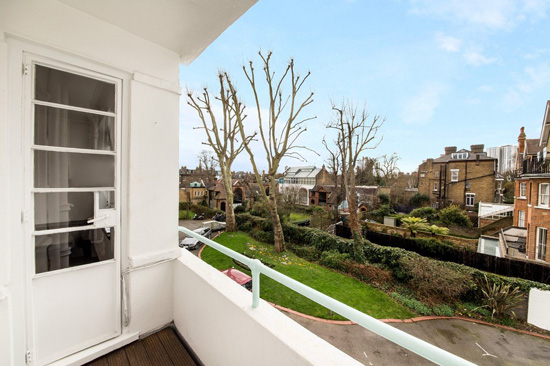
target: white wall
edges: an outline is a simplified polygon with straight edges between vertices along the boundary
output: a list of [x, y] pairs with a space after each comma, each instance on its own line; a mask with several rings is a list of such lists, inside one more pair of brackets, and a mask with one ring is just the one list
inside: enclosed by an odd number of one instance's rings
[[205, 365], [264, 365], [359, 365], [361, 364], [299, 325], [261, 299], [259, 308], [251, 308], [252, 300], [251, 293], [238, 285], [215, 269], [185, 250], [174, 264], [174, 321], [179, 331]]
[[527, 321], [531, 324], [543, 329], [550, 331], [550, 312], [549, 308], [550, 300], [550, 291], [544, 291], [534, 288], [530, 290], [528, 304], [528, 308]]
[[[10, 365], [12, 356], [14, 364], [24, 364], [27, 336], [25, 324], [27, 297], [26, 276], [33, 253], [33, 248], [25, 248], [21, 216], [28, 204], [24, 202], [23, 183], [25, 158], [21, 154], [27, 150], [22, 141], [22, 50], [59, 61], [88, 67], [123, 79], [122, 188], [121, 260], [123, 270], [131, 266], [145, 266], [163, 259], [176, 257], [179, 252], [177, 248], [178, 157], [179, 55], [137, 37], [121, 29], [53, 0], [29, 1], [2, 0], [0, 4], [0, 289], [7, 297], [0, 301], [0, 365]], [[129, 272], [128, 279], [132, 331], [146, 332], [172, 320], [172, 303], [171, 264], [167, 263]], [[14, 325], [10, 328], [4, 326], [6, 319]]]

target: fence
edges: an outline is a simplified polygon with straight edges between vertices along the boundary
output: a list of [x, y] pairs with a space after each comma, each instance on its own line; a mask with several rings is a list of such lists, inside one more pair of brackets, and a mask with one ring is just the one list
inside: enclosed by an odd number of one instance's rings
[[528, 280], [540, 282], [546, 284], [550, 284], [550, 266], [545, 265], [534, 262], [508, 258], [501, 258], [485, 254], [465, 250], [461, 248], [445, 247], [445, 249], [436, 251], [427, 246], [421, 246], [415, 240], [371, 231], [366, 232], [366, 239], [378, 245], [396, 247], [415, 252], [423, 256], [445, 261], [453, 262], [475, 268], [483, 271], [506, 276], [516, 277]]

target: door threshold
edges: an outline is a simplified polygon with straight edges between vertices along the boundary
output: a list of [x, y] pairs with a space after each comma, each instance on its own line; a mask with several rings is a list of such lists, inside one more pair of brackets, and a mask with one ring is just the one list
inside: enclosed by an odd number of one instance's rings
[[81, 351], [61, 359], [53, 362], [47, 365], [54, 366], [64, 366], [81, 365], [88, 362], [129, 344], [139, 339], [139, 332], [133, 332], [124, 334]]

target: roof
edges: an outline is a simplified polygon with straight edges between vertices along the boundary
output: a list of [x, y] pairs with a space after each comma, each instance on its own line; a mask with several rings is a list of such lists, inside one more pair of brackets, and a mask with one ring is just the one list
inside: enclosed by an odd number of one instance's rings
[[473, 153], [469, 150], [465, 149], [460, 150], [455, 153], [468, 153], [468, 157], [464, 159], [465, 158], [459, 159], [453, 158], [453, 154], [443, 155], [433, 160], [434, 163], [442, 163], [452, 161], [474, 161], [481, 160], [485, 161], [494, 160], [498, 160], [495, 158], [487, 156], [487, 152], [477, 153]]
[[227, 28], [251, 7], [258, 0], [165, 0], [161, 2], [150, 0], [144, 0], [137, 2], [133, 0], [93, 0], [58, 0], [68, 6], [72, 7], [161, 46], [178, 54], [182, 63], [189, 64], [211, 43]]
[[543, 150], [543, 147], [539, 146], [539, 139], [526, 139], [525, 141], [525, 145], [524, 156], [531, 155], [536, 155], [541, 151]]
[[285, 171], [284, 176], [287, 178], [315, 178], [317, 175], [321, 170], [320, 168], [316, 168], [315, 166], [303, 166], [301, 167], [288, 167]]

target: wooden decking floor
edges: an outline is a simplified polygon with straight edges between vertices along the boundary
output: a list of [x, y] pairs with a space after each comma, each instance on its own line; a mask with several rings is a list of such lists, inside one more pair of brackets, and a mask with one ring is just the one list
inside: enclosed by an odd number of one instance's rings
[[94, 366], [125, 366], [130, 365], [145, 366], [154, 365], [195, 366], [197, 365], [171, 328], [166, 328], [145, 338], [134, 342], [126, 346], [99, 358], [85, 365]]

